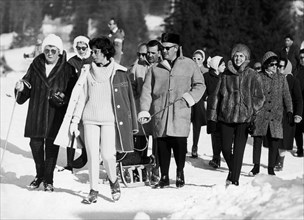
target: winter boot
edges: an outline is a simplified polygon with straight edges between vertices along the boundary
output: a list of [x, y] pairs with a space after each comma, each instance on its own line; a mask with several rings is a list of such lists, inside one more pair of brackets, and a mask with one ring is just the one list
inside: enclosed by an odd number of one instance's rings
[[272, 167], [268, 167], [268, 174], [271, 175], [275, 175], [274, 170], [274, 168]]
[[179, 188], [183, 187], [185, 184], [184, 176], [184, 172], [182, 171], [177, 171], [176, 183], [176, 187]]
[[39, 188], [40, 185], [43, 180], [42, 178], [35, 177], [35, 178], [30, 184], [28, 187], [28, 188], [33, 189]]
[[278, 161], [275, 166], [275, 171], [282, 171], [283, 170], [284, 160], [285, 156], [279, 156], [278, 159]]
[[197, 151], [198, 147], [196, 146], [192, 146], [191, 158], [198, 158], [198, 154]]
[[169, 179], [168, 175], [162, 175], [161, 178], [157, 184], [155, 184], [153, 188], [163, 188], [167, 186], [169, 186]]
[[84, 198], [82, 202], [83, 203], [87, 204], [96, 203], [97, 201], [98, 191], [96, 191], [92, 189], [91, 189], [89, 194], [88, 197]]
[[114, 201], [118, 201], [120, 199], [121, 193], [120, 186], [118, 181], [118, 177], [114, 183], [111, 183], [113, 182], [109, 179], [111, 190], [112, 198]]
[[54, 187], [53, 184], [44, 182], [44, 191], [53, 192], [54, 191]]
[[260, 172], [260, 164], [254, 164], [254, 166], [252, 170], [250, 171], [248, 175], [253, 177], [254, 176]]
[[221, 159], [219, 158], [213, 158], [213, 159], [209, 161], [209, 165], [214, 168], [216, 169], [220, 167]]

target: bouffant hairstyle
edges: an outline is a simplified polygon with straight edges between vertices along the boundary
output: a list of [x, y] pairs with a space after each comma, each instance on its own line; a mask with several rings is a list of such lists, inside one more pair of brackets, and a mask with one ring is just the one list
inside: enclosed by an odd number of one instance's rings
[[115, 49], [113, 44], [111, 40], [108, 38], [104, 36], [100, 36], [102, 37], [93, 38], [93, 39], [89, 41], [89, 47], [92, 49], [94, 47], [101, 50], [101, 54], [102, 52], [108, 60], [113, 57], [115, 53]]

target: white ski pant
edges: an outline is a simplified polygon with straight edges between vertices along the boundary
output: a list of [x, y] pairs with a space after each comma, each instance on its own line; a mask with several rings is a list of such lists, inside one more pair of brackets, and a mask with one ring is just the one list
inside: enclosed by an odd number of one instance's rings
[[88, 163], [90, 184], [90, 188], [98, 191], [99, 173], [99, 168], [100, 164], [99, 159], [99, 152], [101, 155], [101, 157], [108, 176], [111, 181], [115, 182], [117, 177], [116, 172], [116, 156], [115, 133], [115, 125], [104, 125], [84, 124], [84, 128], [85, 142], [88, 155]]

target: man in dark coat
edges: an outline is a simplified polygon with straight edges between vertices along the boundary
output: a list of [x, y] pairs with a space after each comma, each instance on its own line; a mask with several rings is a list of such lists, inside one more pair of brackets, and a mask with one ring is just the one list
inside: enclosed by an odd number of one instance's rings
[[43, 181], [45, 191], [53, 191], [53, 175], [59, 151], [59, 147], [53, 143], [61, 124], [66, 111], [68, 100], [73, 87], [76, 82], [77, 78], [75, 70], [66, 60], [66, 53], [63, 49], [62, 39], [54, 34], [49, 34], [44, 40], [42, 45], [43, 53], [36, 57], [31, 64], [26, 74], [16, 85], [15, 90], [17, 94], [17, 103], [22, 104], [29, 99], [29, 103], [25, 129], [25, 137], [30, 137], [30, 145], [36, 168], [36, 176], [29, 186], [32, 190], [38, 188]]
[[299, 58], [298, 56], [299, 52], [299, 48], [298, 46], [294, 44], [293, 37], [290, 35], [286, 35], [284, 39], [285, 39], [285, 46], [283, 47], [279, 53], [279, 57], [285, 58], [289, 60], [291, 62], [292, 66], [292, 73], [294, 73], [299, 63]]
[[[304, 126], [304, 122], [303, 120], [298, 124], [296, 126], [296, 132], [295, 137], [297, 148], [297, 150], [296, 155], [299, 157], [303, 157], [303, 136]], [[304, 98], [304, 49], [301, 49], [299, 54], [300, 62], [298, 66], [297, 67], [295, 75], [296, 77], [300, 82], [302, 94], [303, 100]], [[303, 101], [304, 103], [304, 100]], [[304, 109], [303, 110], [304, 112]]]

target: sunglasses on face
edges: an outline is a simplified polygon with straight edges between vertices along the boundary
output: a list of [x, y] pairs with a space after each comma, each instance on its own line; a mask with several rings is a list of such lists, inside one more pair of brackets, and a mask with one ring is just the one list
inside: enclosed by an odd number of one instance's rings
[[44, 52], [45, 54], [49, 54], [49, 53], [53, 54], [53, 55], [57, 53], [57, 50], [55, 49], [45, 49]]
[[193, 57], [193, 60], [196, 61], [197, 60], [198, 61], [202, 60], [202, 58]]
[[82, 47], [76, 46], [76, 49], [79, 50], [80, 50], [84, 51], [88, 48], [84, 46]]
[[278, 63], [274, 62], [276, 63], [271, 63], [267, 66], [269, 67], [278, 66]]
[[102, 51], [99, 49], [94, 49], [96, 50], [92, 50], [91, 53], [91, 54], [95, 54], [96, 55], [100, 53]]
[[162, 49], [163, 50], [167, 50], [168, 51], [173, 47], [175, 47], [175, 45], [168, 47], [163, 46]]
[[254, 69], [258, 71], [261, 70], [261, 67], [255, 67]]
[[285, 65], [279, 65], [278, 68], [285, 68]]
[[146, 56], [148, 54], [146, 53], [139, 53], [138, 51], [137, 55], [140, 57], [141, 56]]

